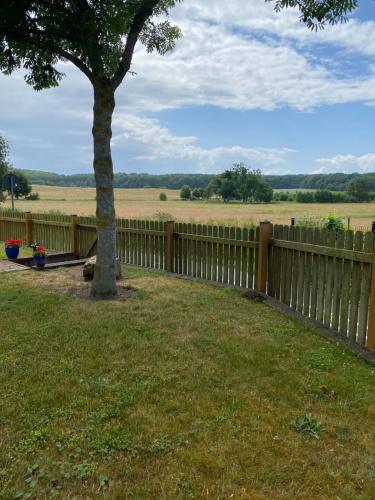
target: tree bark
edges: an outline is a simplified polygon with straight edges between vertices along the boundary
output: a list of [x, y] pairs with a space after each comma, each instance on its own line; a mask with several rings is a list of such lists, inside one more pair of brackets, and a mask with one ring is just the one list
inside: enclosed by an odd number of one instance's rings
[[91, 294], [97, 298], [107, 298], [117, 294], [116, 279], [116, 228], [113, 183], [113, 166], [111, 154], [112, 118], [115, 105], [114, 91], [110, 86], [94, 84], [94, 93], [93, 126], [92, 130], [94, 146], [94, 168], [96, 184], [96, 200], [97, 206], [96, 210], [98, 238], [97, 251], [97, 260]]

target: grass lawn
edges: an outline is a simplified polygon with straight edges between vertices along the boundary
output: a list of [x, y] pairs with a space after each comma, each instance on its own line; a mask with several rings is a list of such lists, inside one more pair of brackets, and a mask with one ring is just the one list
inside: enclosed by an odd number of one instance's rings
[[[78, 283], [77, 270], [63, 270], [40, 273], [27, 272], [0, 275], [0, 391], [0, 498], [64, 498], [157, 499], [162, 498], [263, 499], [280, 498], [375, 499], [375, 369], [346, 351], [264, 305], [248, 301], [238, 291], [209, 286], [143, 271], [125, 269], [126, 283], [138, 290], [128, 301], [94, 302], [74, 297], [68, 291]], [[319, 438], [299, 432], [290, 422], [310, 413], [322, 424], [322, 430], [311, 421], [311, 429]]]

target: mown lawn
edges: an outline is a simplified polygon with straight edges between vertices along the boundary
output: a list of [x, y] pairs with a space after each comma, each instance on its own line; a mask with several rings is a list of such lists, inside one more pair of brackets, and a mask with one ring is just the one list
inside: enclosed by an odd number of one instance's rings
[[[248, 301], [237, 291], [209, 286], [151, 273], [125, 269], [126, 283], [138, 290], [128, 301], [94, 302], [73, 297], [68, 290], [77, 285], [76, 271], [27, 272], [0, 275], [0, 498], [58, 498], [170, 499], [201, 498], [224, 499], [316, 498], [375, 499], [375, 369], [265, 305]], [[294, 419], [311, 413], [323, 426], [318, 438], [298, 432], [291, 423]]]

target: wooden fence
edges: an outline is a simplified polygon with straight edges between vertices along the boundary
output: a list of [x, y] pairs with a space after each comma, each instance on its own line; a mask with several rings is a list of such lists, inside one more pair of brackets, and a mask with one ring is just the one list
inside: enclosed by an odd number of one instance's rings
[[[204, 280], [258, 290], [272, 297], [298, 312], [354, 342], [370, 349], [375, 349], [375, 267], [374, 234], [370, 232], [330, 231], [319, 228], [306, 228], [295, 226], [284, 226], [261, 223], [260, 227], [251, 229], [184, 223], [118, 219], [117, 224], [117, 255], [123, 263], [172, 272]], [[28, 245], [34, 240], [52, 250], [71, 252], [78, 257], [86, 257], [95, 253], [97, 238], [95, 218], [48, 214], [37, 214], [13, 212], [0, 210], [0, 242], [10, 236], [20, 238]]]

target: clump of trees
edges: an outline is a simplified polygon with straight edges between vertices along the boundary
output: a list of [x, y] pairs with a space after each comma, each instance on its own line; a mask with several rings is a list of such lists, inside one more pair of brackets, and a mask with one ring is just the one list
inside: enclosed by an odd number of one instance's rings
[[181, 199], [188, 200], [210, 199], [214, 195], [219, 197], [225, 202], [229, 202], [234, 200], [238, 200], [244, 203], [263, 202], [268, 203], [272, 201], [273, 194], [273, 190], [263, 178], [260, 170], [251, 170], [241, 162], [233, 165], [232, 169], [227, 169], [221, 174], [213, 178], [206, 189], [200, 188], [191, 189], [188, 185], [183, 186], [180, 192]]
[[5, 200], [6, 187], [4, 186], [2, 181], [5, 174], [9, 173], [13, 173], [16, 177], [16, 182], [14, 188], [14, 194], [16, 199], [23, 198], [32, 200], [39, 199], [38, 193], [32, 193], [32, 187], [27, 177], [20, 171], [12, 168], [11, 164], [9, 160], [9, 144], [5, 138], [0, 135], [0, 202]]
[[162, 201], [167, 201], [167, 196], [165, 192], [161, 192], [159, 195], [159, 200]]
[[244, 203], [263, 202], [268, 203], [272, 201], [273, 191], [269, 185], [263, 178], [260, 170], [255, 169], [251, 170], [242, 163], [234, 164], [232, 168], [227, 170], [211, 181], [208, 187], [208, 191], [221, 197], [226, 202], [234, 200], [239, 200]]

